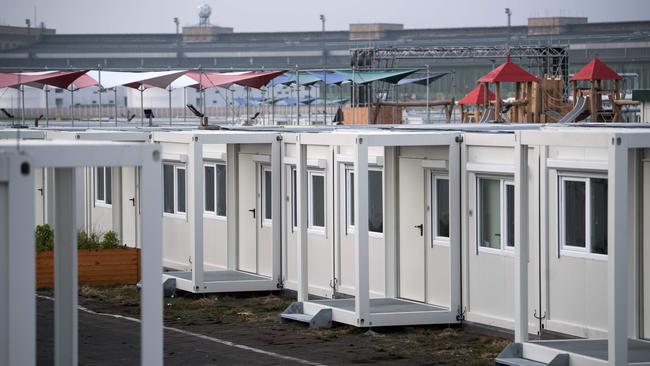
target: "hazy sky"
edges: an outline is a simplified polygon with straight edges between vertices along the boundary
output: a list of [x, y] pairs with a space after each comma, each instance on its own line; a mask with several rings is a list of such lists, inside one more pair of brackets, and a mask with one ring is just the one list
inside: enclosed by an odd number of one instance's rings
[[341, 0], [275, 0], [224, 1], [212, 0], [1, 0], [0, 25], [24, 25], [26, 17], [33, 20], [35, 7], [37, 23], [44, 21], [47, 26], [55, 28], [58, 33], [174, 33], [173, 17], [179, 17], [182, 25], [190, 25], [198, 23], [197, 7], [204, 2], [212, 7], [211, 23], [235, 28], [239, 32], [320, 30], [319, 13], [327, 16], [327, 30], [346, 30], [349, 23], [362, 22], [389, 22], [402, 23], [408, 28], [428, 28], [501, 25], [506, 23], [505, 6], [513, 10], [513, 25], [525, 24], [528, 17], [560, 15], [569, 16], [587, 16], [592, 21], [650, 20], [650, 0], [519, 0], [383, 0], [363, 1]]

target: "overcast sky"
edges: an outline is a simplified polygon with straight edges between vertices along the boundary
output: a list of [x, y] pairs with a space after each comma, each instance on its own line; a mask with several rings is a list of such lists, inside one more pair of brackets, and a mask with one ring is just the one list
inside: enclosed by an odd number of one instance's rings
[[38, 25], [42, 20], [48, 27], [56, 29], [58, 33], [173, 33], [175, 28], [172, 19], [178, 16], [182, 25], [192, 25], [198, 23], [198, 6], [205, 2], [212, 7], [211, 24], [234, 27], [235, 32], [320, 30], [319, 14], [326, 14], [328, 30], [346, 30], [351, 22], [385, 22], [402, 23], [408, 28], [430, 28], [501, 25], [506, 23], [504, 7], [511, 7], [513, 14], [513, 25], [525, 25], [529, 16], [587, 16], [591, 22], [633, 20], [650, 20], [650, 0], [519, 0], [379, 0], [367, 1], [339, 0], [291, 0], [275, 1], [269, 0], [235, 1], [199, 0], [1, 0], [0, 25], [24, 25], [26, 18], [34, 19], [34, 8]]

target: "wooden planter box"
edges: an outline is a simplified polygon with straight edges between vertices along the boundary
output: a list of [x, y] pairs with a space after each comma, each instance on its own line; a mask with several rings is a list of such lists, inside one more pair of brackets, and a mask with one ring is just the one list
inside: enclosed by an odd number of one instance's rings
[[[137, 283], [140, 278], [140, 249], [134, 248], [119, 248], [115, 249], [78, 249], [78, 278], [79, 284], [86, 285], [132, 285]], [[54, 255], [53, 251], [46, 251], [42, 252], [37, 252], [36, 263], [36, 282], [37, 288], [52, 288], [54, 284], [53, 263]]]

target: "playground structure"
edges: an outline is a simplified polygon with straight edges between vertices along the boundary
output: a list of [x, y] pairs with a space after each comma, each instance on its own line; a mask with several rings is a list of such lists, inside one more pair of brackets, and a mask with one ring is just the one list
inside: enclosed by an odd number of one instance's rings
[[[495, 99], [493, 103], [488, 100], [488, 94], [484, 92], [484, 113], [489, 113], [488, 109], [494, 108], [496, 121], [506, 120], [510, 122], [540, 122], [540, 100], [537, 93], [533, 92], [534, 88], [537, 91], [539, 83], [539, 79], [511, 61], [509, 54], [504, 63], [479, 79], [478, 83], [484, 85], [485, 89], [489, 91], [489, 86], [492, 82], [495, 86]], [[502, 99], [502, 83], [515, 83], [514, 101], [504, 103]]]
[[[461, 99], [458, 103], [460, 107], [461, 115], [461, 123], [466, 123], [479, 122], [485, 110], [484, 105], [486, 98], [486, 88], [485, 84], [479, 84], [478, 86]], [[495, 94], [488, 90], [487, 91], [487, 100], [491, 103], [496, 99]]]

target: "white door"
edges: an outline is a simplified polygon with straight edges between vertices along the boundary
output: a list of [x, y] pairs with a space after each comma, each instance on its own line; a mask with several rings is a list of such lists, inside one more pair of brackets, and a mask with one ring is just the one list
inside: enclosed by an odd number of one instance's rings
[[239, 231], [238, 254], [238, 270], [254, 273], [257, 273], [257, 231], [259, 219], [261, 213], [258, 206], [258, 177], [256, 173], [256, 163], [250, 154], [240, 154], [239, 159]]
[[650, 339], [650, 161], [645, 161], [643, 164], [643, 181], [641, 189], [643, 196], [643, 211], [642, 215], [643, 221], [641, 225], [643, 231], [641, 234], [643, 238], [643, 263], [641, 266], [643, 285], [643, 338]]
[[399, 297], [412, 300], [425, 302], [426, 297], [426, 270], [425, 217], [424, 212], [425, 208], [424, 171], [421, 164], [421, 160], [400, 158], [399, 163], [399, 240], [398, 244], [399, 268]]
[[37, 225], [44, 224], [46, 220], [45, 217], [45, 178], [44, 169], [38, 168], [34, 169], [35, 187], [36, 191], [35, 194], [35, 222]]
[[137, 168], [131, 167], [122, 167], [122, 172], [122, 240], [124, 244], [130, 247], [137, 247], [138, 206], [138, 184], [136, 172]]

